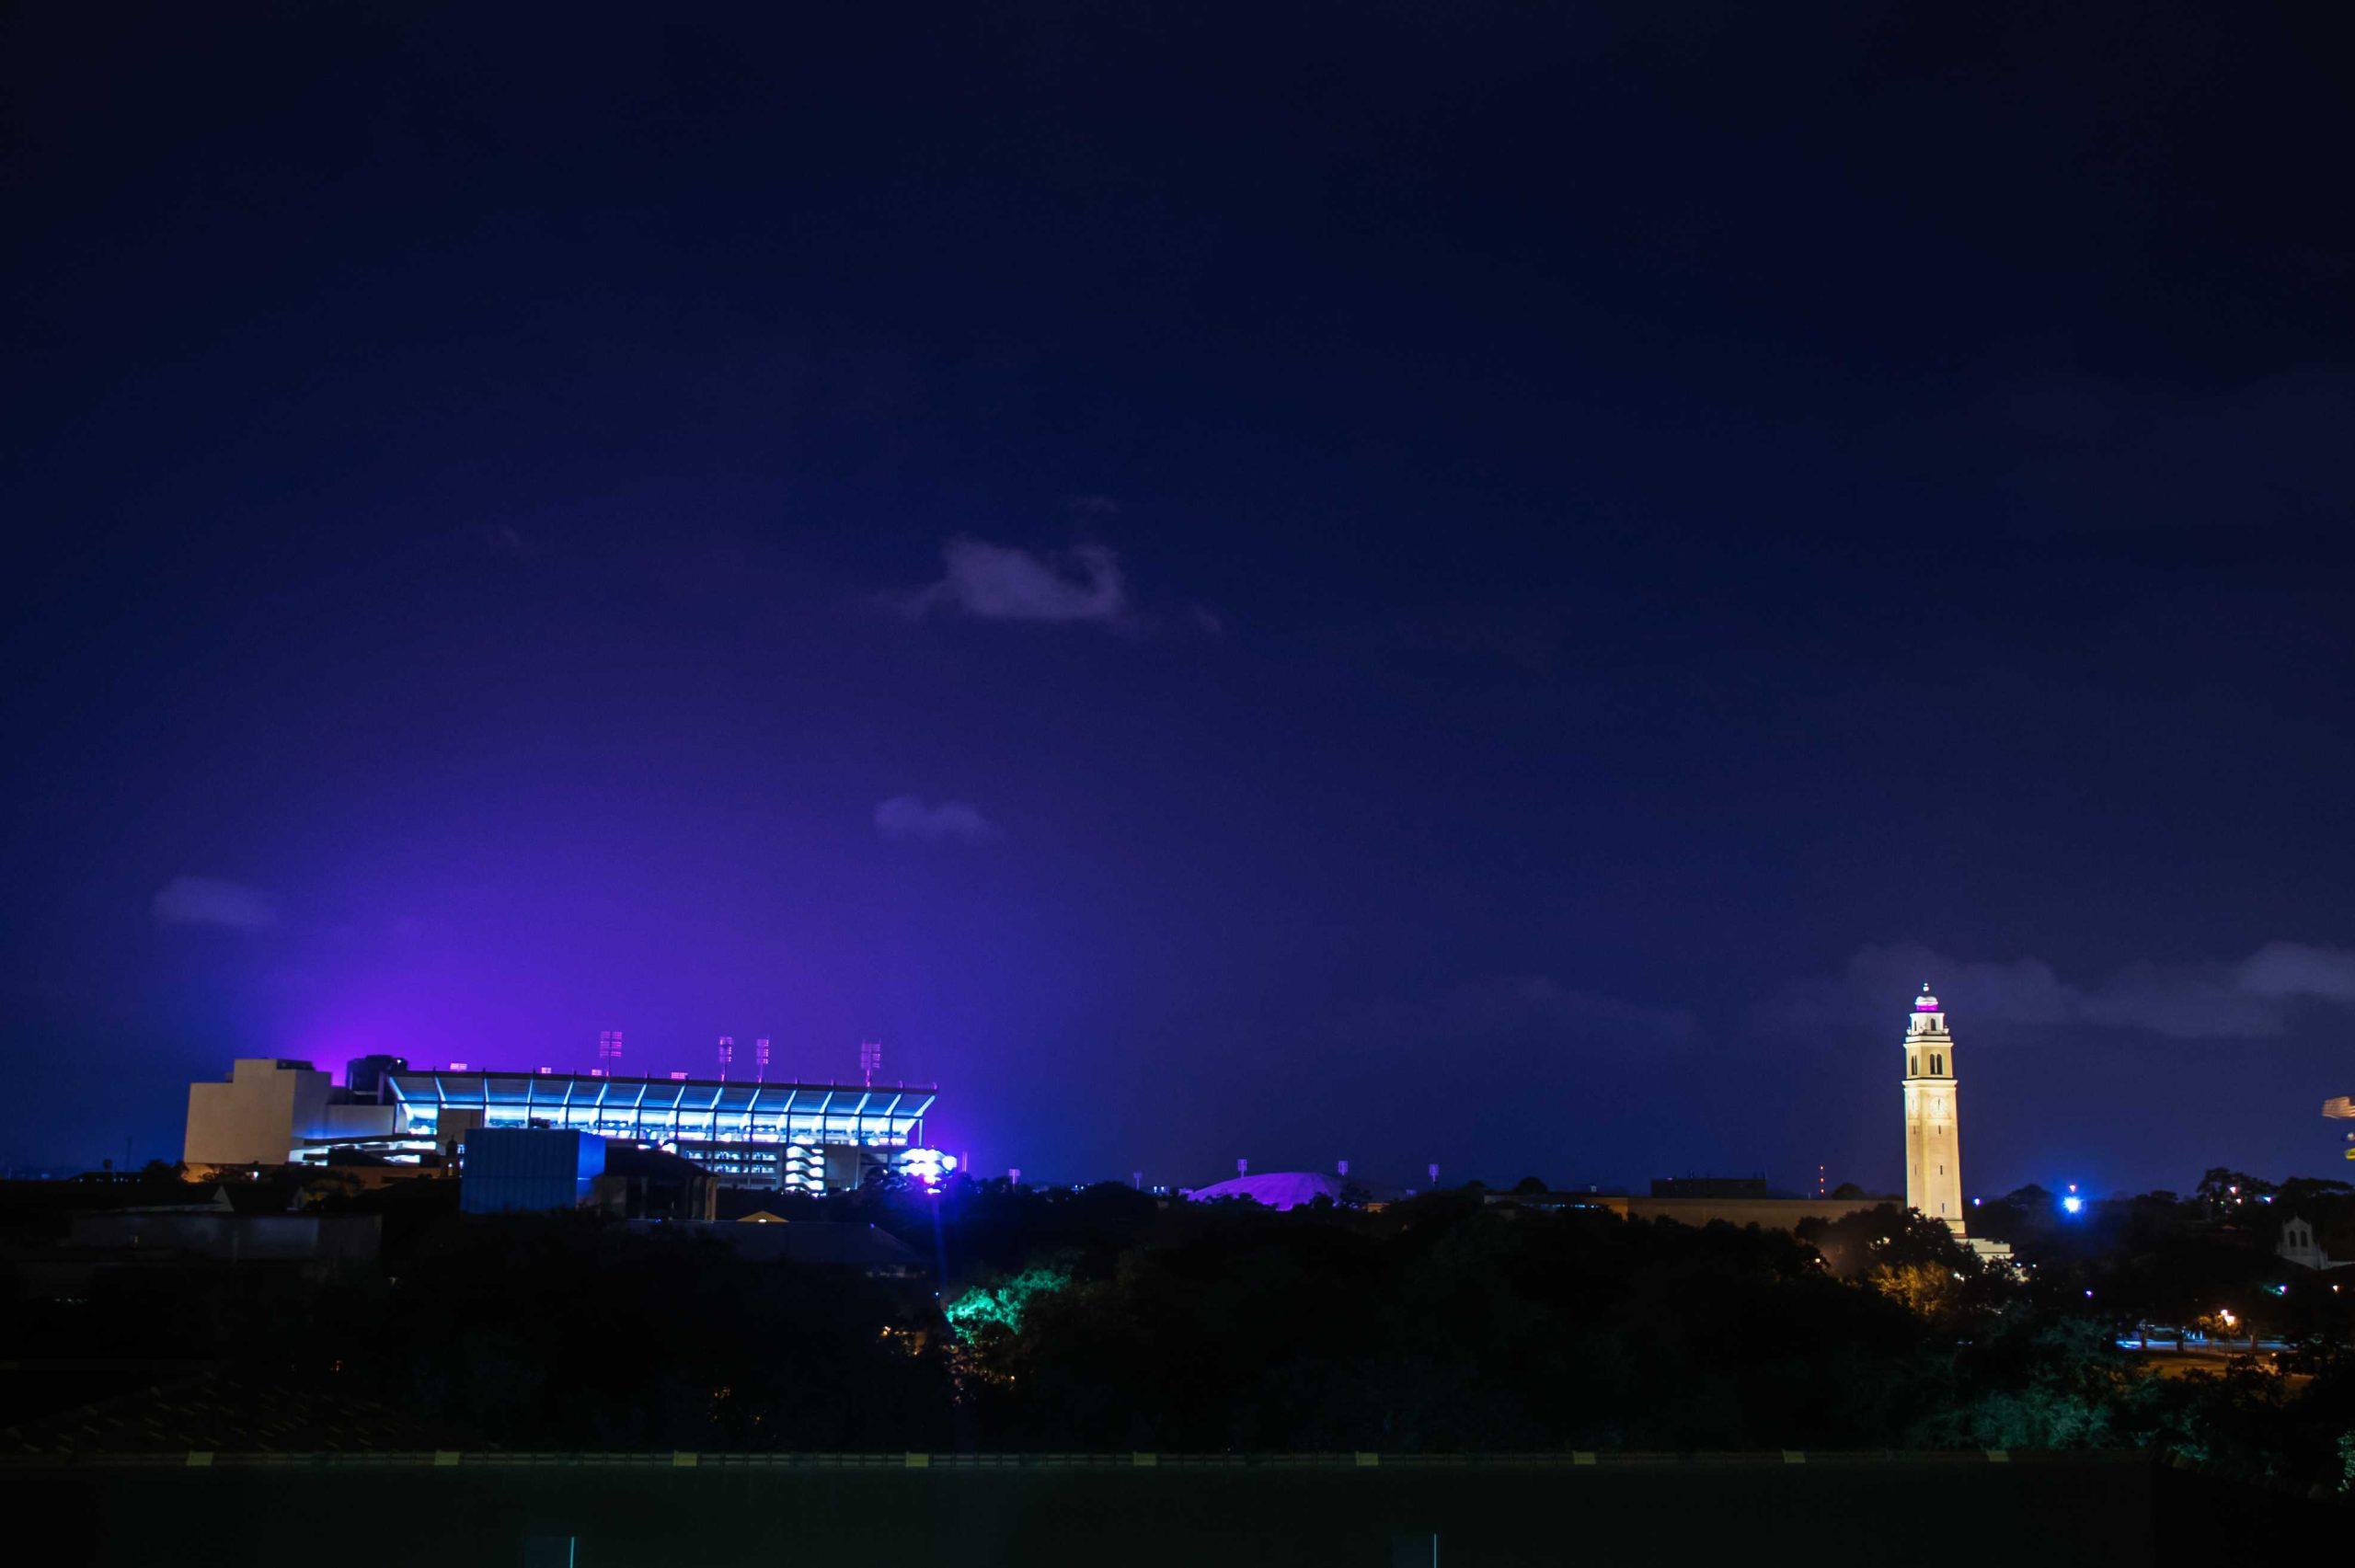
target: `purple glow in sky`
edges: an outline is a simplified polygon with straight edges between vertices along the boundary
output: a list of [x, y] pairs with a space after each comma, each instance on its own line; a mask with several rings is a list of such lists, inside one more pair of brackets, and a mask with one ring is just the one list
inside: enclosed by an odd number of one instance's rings
[[188, 1085], [242, 1054], [707, 1073], [718, 1036], [773, 1041], [772, 1077], [849, 1079], [874, 1038], [986, 1169], [1191, 1185], [1230, 1167], [1315, 1168], [1344, 1146], [1365, 1178], [1607, 1183], [1708, 1171], [1899, 1184], [1890, 1036], [1927, 974], [1965, 1051], [1970, 1188], [1996, 1192], [2067, 1169], [2106, 1191], [2338, 1164], [2321, 1099], [2342, 1092], [2355, 975], [2342, 670], [2355, 661], [2349, 274], [2355, 216], [2280, 151], [2355, 142], [2355, 110], [2297, 17], [2164, 3], [2126, 28], [2072, 10], [1730, 8], [1701, 29], [1652, 4], [1449, 12], [1413, 7], [1255, 16], [1247, 48], [1212, 10], [945, 9], [919, 37], [880, 11], [638, 14], [580, 29], [467, 10], [166, 8], [125, 29], [101, 6], [29, 8], [0, 52], [11, 224], [1, 684], [0, 1167], [176, 1153]]

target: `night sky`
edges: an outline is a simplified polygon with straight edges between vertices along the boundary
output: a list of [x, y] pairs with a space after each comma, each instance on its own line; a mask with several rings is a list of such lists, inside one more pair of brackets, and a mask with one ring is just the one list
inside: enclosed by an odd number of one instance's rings
[[1957, 1030], [1968, 1188], [2191, 1186], [2207, 1165], [2340, 1173], [2323, 1097], [2354, 1091], [2355, 222], [2345, 189], [2355, 113], [2345, 41], [2292, 7], [1129, 5], [563, 9], [492, 19], [477, 6], [14, 6], [6, 20], [6, 779], [0, 805], [0, 1167], [178, 1156], [187, 1083], [246, 1055], [589, 1067], [599, 1029], [623, 1028], [629, 1068], [710, 1071], [717, 1036], [774, 1036], [779, 1074], [855, 1078], [863, 1035], [885, 1040], [885, 1076], [942, 1084], [936, 1140], [988, 1170], [1199, 1184], [1252, 1166], [1621, 1185], [1704, 1171], [1901, 1186], [1898, 1037], [1925, 979]]

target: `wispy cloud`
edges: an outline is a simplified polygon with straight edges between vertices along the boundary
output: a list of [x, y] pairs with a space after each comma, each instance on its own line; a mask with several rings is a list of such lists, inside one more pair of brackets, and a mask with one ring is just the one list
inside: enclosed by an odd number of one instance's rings
[[1866, 946], [1853, 956], [1840, 977], [1792, 986], [1764, 1005], [1768, 1021], [1795, 1026], [1886, 1020], [1902, 1010], [1904, 1001], [1924, 979], [1958, 1012], [1987, 1022], [2042, 1028], [2074, 1027], [2133, 1030], [2182, 1040], [2269, 1038], [2286, 1034], [2293, 1009], [2311, 1003], [2355, 1004], [2355, 950], [2276, 940], [2236, 961], [2173, 966], [2136, 963], [2103, 978], [2072, 982], [2041, 959], [1963, 960], [1913, 943]]
[[875, 808], [874, 820], [878, 832], [887, 840], [933, 842], [994, 843], [1005, 835], [972, 804], [951, 800], [931, 805], [913, 795], [897, 796], [883, 801]]
[[915, 619], [937, 612], [959, 613], [980, 619], [1040, 622], [1120, 624], [1130, 610], [1126, 586], [1115, 554], [1105, 546], [1085, 544], [1058, 557], [968, 538], [956, 538], [943, 545], [944, 577], [938, 581], [896, 601], [902, 612]]
[[280, 918], [275, 898], [264, 890], [226, 880], [182, 876], [172, 880], [155, 895], [150, 907], [156, 923], [171, 927], [208, 928], [258, 933], [276, 927]]
[[2355, 949], [2332, 948], [2283, 941], [2269, 942], [2234, 968], [2235, 985], [2250, 995], [2275, 998], [2302, 998], [2355, 1004]]

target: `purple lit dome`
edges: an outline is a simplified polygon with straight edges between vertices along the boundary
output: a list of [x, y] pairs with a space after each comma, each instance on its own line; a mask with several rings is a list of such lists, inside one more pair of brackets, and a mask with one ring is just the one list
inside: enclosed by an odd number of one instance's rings
[[1309, 1205], [1321, 1197], [1338, 1203], [1340, 1191], [1335, 1181], [1321, 1173], [1292, 1172], [1241, 1176], [1193, 1190], [1189, 1196], [1195, 1202], [1240, 1197], [1280, 1210]]

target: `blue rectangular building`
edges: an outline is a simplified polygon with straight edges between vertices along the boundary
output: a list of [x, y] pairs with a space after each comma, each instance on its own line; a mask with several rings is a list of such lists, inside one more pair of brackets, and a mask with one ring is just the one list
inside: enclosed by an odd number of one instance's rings
[[594, 1134], [575, 1129], [479, 1127], [468, 1131], [462, 1148], [460, 1201], [464, 1213], [488, 1213], [570, 1209], [590, 1202], [593, 1182], [605, 1169], [605, 1140]]

